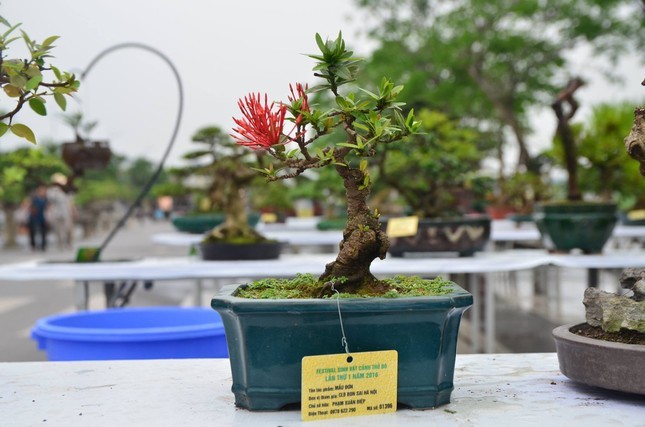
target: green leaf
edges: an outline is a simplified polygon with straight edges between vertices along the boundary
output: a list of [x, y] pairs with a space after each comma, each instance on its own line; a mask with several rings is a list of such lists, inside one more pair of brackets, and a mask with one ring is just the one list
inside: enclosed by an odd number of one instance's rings
[[66, 107], [67, 101], [64, 95], [59, 93], [54, 93], [54, 98], [59, 107], [64, 111], [66, 110]]
[[23, 88], [27, 85], [27, 81], [23, 76], [18, 74], [19, 75], [14, 75], [10, 77], [10, 83], [14, 86], [18, 88]]
[[39, 98], [32, 98], [29, 100], [29, 104], [32, 110], [38, 114], [42, 116], [46, 116], [47, 112], [46, 107], [43, 101]]
[[59, 81], [62, 80], [62, 75], [59, 69], [56, 67], [52, 65], [51, 64], [51, 69], [54, 73], [56, 77]]
[[1, 137], [8, 131], [9, 127], [9, 125], [3, 122], [0, 122], [0, 137]]
[[43, 79], [41, 75], [37, 75], [28, 80], [25, 86], [25, 90], [30, 91], [36, 89]]
[[4, 91], [7, 95], [8, 96], [12, 98], [17, 97], [19, 97], [21, 93], [20, 89], [15, 86], [11, 85], [5, 85], [3, 89]]
[[41, 45], [43, 47], [49, 47], [53, 42], [57, 40], [60, 36], [50, 36], [43, 41]]
[[30, 143], [37, 144], [36, 139], [34, 134], [32, 130], [27, 126], [23, 124], [14, 124], [10, 126], [10, 129], [16, 136], [27, 139]]
[[322, 39], [322, 38], [318, 32], [315, 36], [316, 42], [321, 52], [324, 53], [327, 51], [326, 46]]
[[359, 149], [361, 148], [359, 145], [347, 143], [338, 143], [335, 145], [339, 146], [351, 148], [355, 149]]

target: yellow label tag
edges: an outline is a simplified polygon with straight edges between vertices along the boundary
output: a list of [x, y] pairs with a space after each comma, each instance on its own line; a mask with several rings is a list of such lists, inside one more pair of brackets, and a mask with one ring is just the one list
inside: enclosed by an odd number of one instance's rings
[[645, 209], [641, 209], [639, 210], [635, 210], [629, 211], [627, 215], [628, 219], [633, 221], [645, 219]]
[[380, 351], [345, 354], [310, 356], [302, 358], [302, 393], [301, 402], [302, 419], [305, 421], [395, 412], [397, 407], [398, 354], [395, 350]]
[[409, 217], [393, 218], [389, 219], [387, 225], [386, 234], [390, 237], [402, 237], [413, 236], [417, 234], [419, 220], [418, 216], [411, 216]]
[[262, 213], [260, 217], [260, 220], [264, 223], [273, 223], [277, 222], [277, 215], [274, 213]]

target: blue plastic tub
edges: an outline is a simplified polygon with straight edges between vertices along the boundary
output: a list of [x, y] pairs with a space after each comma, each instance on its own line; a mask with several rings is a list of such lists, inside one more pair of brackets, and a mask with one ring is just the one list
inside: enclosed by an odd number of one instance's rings
[[223, 324], [218, 314], [209, 308], [145, 307], [82, 312], [46, 317], [39, 320], [31, 333], [32, 338], [38, 342], [38, 349], [47, 351], [48, 359], [52, 361], [87, 360], [156, 359], [183, 358], [227, 358], [228, 354]]

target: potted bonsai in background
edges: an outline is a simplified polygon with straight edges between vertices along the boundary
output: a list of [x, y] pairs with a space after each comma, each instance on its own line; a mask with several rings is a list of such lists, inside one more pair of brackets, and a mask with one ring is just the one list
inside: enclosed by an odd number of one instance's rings
[[233, 142], [231, 138], [216, 127], [206, 127], [194, 134], [193, 140], [207, 145], [204, 149], [189, 153], [185, 158], [197, 159], [204, 158], [209, 159], [205, 167], [212, 180], [208, 189], [209, 197], [213, 205], [221, 207], [224, 213], [224, 220], [207, 233], [200, 245], [202, 258], [206, 260], [267, 259], [278, 258], [282, 243], [267, 239], [249, 225], [246, 190], [258, 175], [249, 166], [252, 156], [245, 150]]
[[[184, 183], [184, 192], [192, 193], [193, 197], [197, 199], [194, 203], [194, 210], [184, 215], [173, 216], [172, 222], [176, 229], [180, 231], [198, 234], [202, 234], [222, 224], [226, 218], [225, 212], [227, 200], [225, 184], [221, 180], [226, 180], [226, 173], [222, 163], [228, 161], [235, 162], [235, 160], [225, 160], [232, 150], [240, 151], [234, 147], [229, 136], [216, 126], [209, 126], [199, 129], [192, 137], [192, 141], [199, 147], [184, 154], [183, 159], [192, 163], [188, 166], [173, 169], [171, 173]], [[259, 215], [249, 216], [253, 226], [257, 223]], [[240, 183], [247, 186], [246, 182]], [[242, 203], [246, 203], [244, 198]]]
[[488, 216], [473, 213], [477, 176], [475, 171], [479, 170], [486, 151], [492, 148], [492, 143], [484, 134], [461, 124], [440, 112], [424, 109], [419, 114], [422, 124], [422, 133], [416, 134], [407, 141], [380, 148], [375, 159], [379, 180], [396, 190], [411, 212], [419, 218], [417, 233], [406, 237], [390, 237], [390, 254], [398, 257], [407, 252], [450, 252], [465, 256], [471, 256], [477, 251], [483, 250], [490, 237], [491, 222]]
[[[633, 393], [645, 394], [645, 370], [641, 369], [645, 354], [645, 268], [625, 269], [619, 281], [627, 293], [622, 295], [616, 295], [593, 288], [586, 289], [584, 299], [586, 310], [586, 323], [561, 326], [553, 331], [561, 371], [570, 378], [586, 384]], [[640, 171], [645, 177], [645, 108], [636, 108], [633, 127], [625, 142], [626, 150], [632, 157], [640, 162]]]
[[[291, 280], [265, 279], [248, 285], [224, 287], [212, 301], [212, 307], [218, 311], [224, 321], [230, 357], [236, 406], [255, 410], [276, 410], [301, 400], [301, 361], [304, 356], [351, 352], [394, 350], [398, 351], [398, 403], [416, 408], [434, 407], [449, 402], [453, 378], [458, 329], [462, 313], [472, 304], [472, 296], [452, 282], [441, 279], [427, 280], [413, 277], [377, 278], [370, 272], [371, 262], [386, 257], [389, 241], [379, 222], [379, 214], [367, 205], [372, 182], [367, 159], [375, 154], [376, 146], [392, 144], [418, 132], [420, 125], [412, 111], [404, 115], [396, 98], [402, 88], [383, 78], [376, 89], [347, 91], [347, 85], [355, 79], [359, 62], [347, 48], [340, 33], [337, 39], [324, 41], [316, 34], [320, 54], [309, 56], [315, 60], [314, 75], [322, 79], [322, 84], [311, 89], [330, 91], [337, 105], [324, 111], [309, 103], [310, 89], [299, 83], [292, 86], [288, 104], [270, 102], [267, 95], [252, 93], [238, 102], [243, 116], [235, 121], [234, 137], [239, 144], [264, 153], [276, 161], [260, 171], [271, 181], [294, 178], [308, 170], [324, 167], [332, 168], [342, 179], [346, 192], [347, 220], [336, 258], [327, 264], [319, 277], [302, 275]], [[341, 143], [327, 138], [336, 127], [345, 131], [345, 138]], [[341, 339], [338, 303], [342, 308], [342, 320], [347, 336]], [[342, 294], [345, 298], [335, 301], [328, 297]]]
[[72, 170], [73, 174], [68, 180], [68, 186], [73, 188], [73, 181], [78, 177], [84, 176], [86, 170], [93, 169], [105, 169], [110, 162], [112, 154], [108, 141], [95, 140], [91, 140], [89, 135], [96, 126], [97, 122], [88, 122], [84, 121], [82, 112], [63, 117], [67, 124], [74, 130], [75, 136], [75, 141], [61, 144], [61, 155], [63, 160]]
[[579, 107], [574, 96], [576, 91], [584, 85], [583, 80], [575, 77], [557, 97], [552, 106], [558, 121], [556, 138], [562, 145], [563, 160], [567, 171], [567, 200], [562, 202], [555, 201], [538, 205], [534, 217], [537, 226], [542, 236], [545, 247], [550, 250], [566, 252], [573, 249], [579, 249], [586, 253], [599, 253], [610, 237], [617, 221], [616, 204], [609, 202], [584, 202], [578, 175], [579, 165], [578, 142], [570, 122]]

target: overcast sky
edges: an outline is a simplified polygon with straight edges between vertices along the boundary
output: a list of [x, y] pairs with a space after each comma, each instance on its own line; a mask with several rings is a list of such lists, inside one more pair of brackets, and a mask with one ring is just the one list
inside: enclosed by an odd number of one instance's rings
[[[217, 125], [229, 132], [233, 124], [230, 117], [238, 115], [236, 101], [251, 91], [267, 92], [272, 99], [286, 99], [289, 82], [315, 82], [311, 74], [312, 60], [302, 54], [318, 52], [313, 35], [318, 32], [325, 37], [334, 37], [341, 29], [349, 45], [361, 54], [367, 53], [369, 44], [355, 33], [361, 21], [350, 0], [327, 0], [323, 2], [292, 0], [201, 1], [197, 0], [121, 0], [99, 1], [67, 0], [0, 0], [0, 14], [12, 23], [23, 22], [22, 28], [32, 37], [40, 41], [51, 35], [59, 35], [53, 62], [62, 69], [82, 71], [99, 52], [118, 43], [137, 42], [152, 46], [167, 55], [178, 69], [184, 84], [185, 108], [178, 138], [170, 157], [169, 164], [177, 164], [181, 154], [190, 148], [190, 136], [202, 126]], [[108, 139], [114, 151], [131, 156], [144, 156], [156, 162], [160, 158], [170, 137], [177, 111], [178, 90], [170, 68], [154, 54], [138, 49], [128, 49], [112, 53], [101, 60], [82, 83], [77, 102], [69, 102], [69, 110], [81, 110], [87, 118], [100, 122], [92, 136], [98, 139]], [[627, 82], [620, 84], [610, 84], [590, 70], [590, 57], [582, 52], [573, 62], [572, 74], [582, 72], [591, 84], [580, 93], [582, 118], [594, 103], [627, 99], [642, 100], [645, 94], [637, 85], [645, 76], [634, 60], [619, 65]], [[30, 125], [41, 141], [73, 139], [73, 132], [61, 121], [61, 114], [52, 102], [47, 117], [42, 118], [26, 110], [19, 120]], [[543, 146], [549, 144], [555, 125], [550, 111], [538, 115], [534, 145]], [[26, 143], [2, 137], [2, 150]]]

